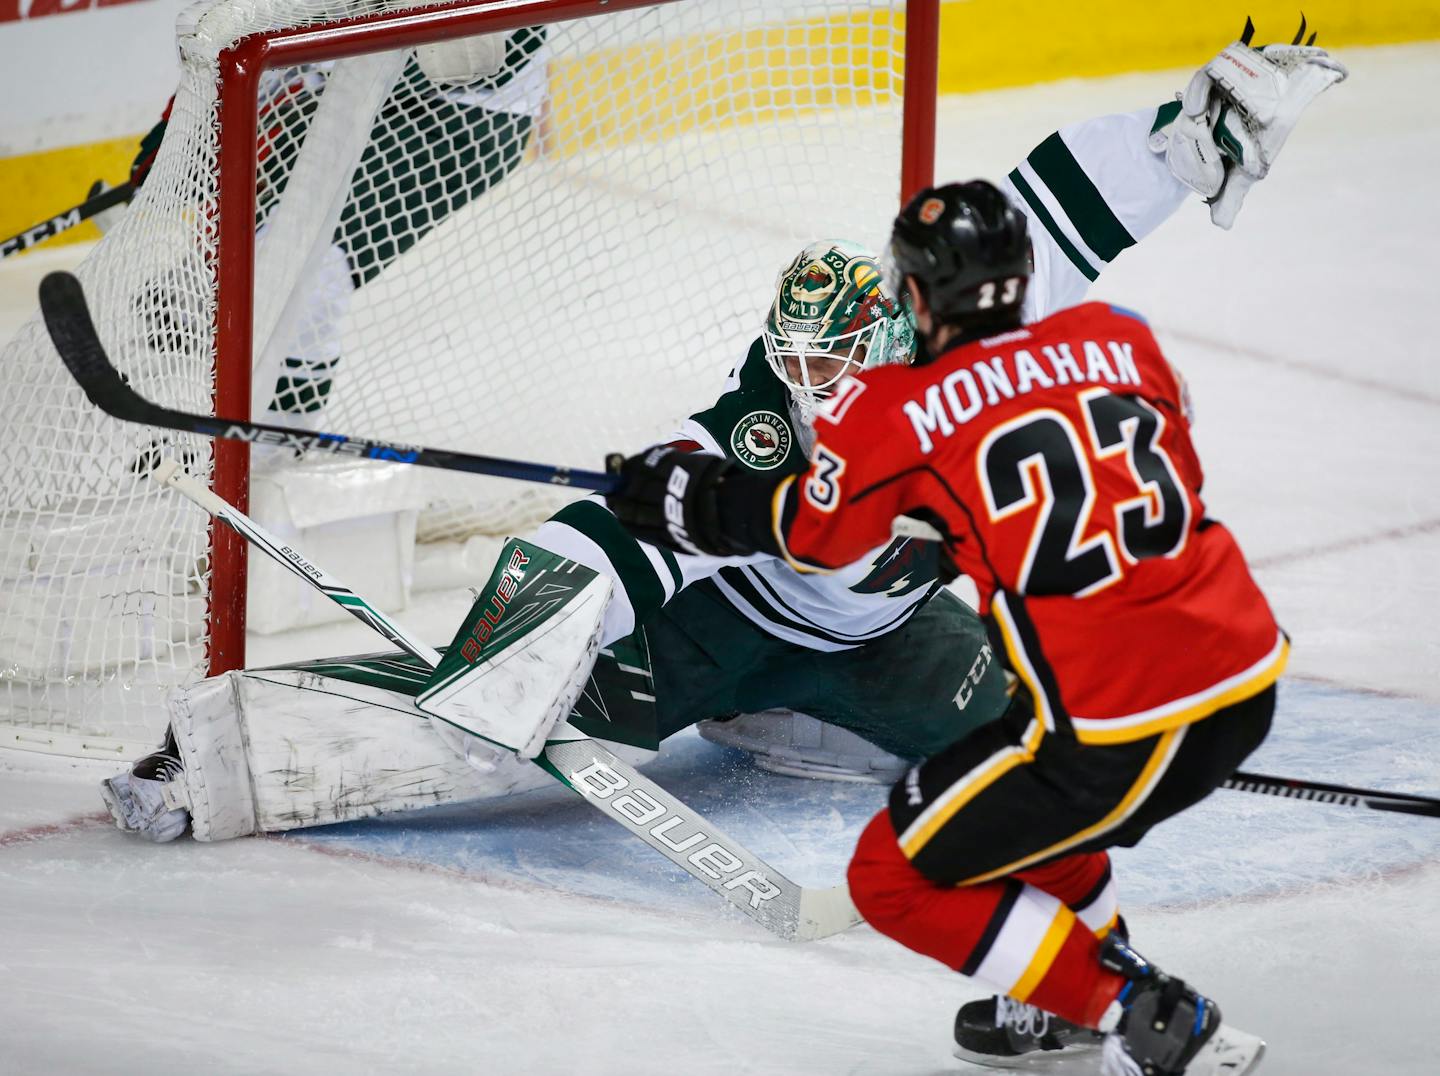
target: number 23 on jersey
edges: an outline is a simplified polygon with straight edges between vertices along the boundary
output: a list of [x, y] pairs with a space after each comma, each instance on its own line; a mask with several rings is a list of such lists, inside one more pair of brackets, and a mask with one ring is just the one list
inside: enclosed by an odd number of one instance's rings
[[[1050, 406], [1031, 410], [994, 428], [983, 440], [977, 453], [977, 471], [990, 519], [994, 524], [1030, 512], [1034, 518], [1013, 586], [1021, 594], [1088, 596], [1121, 580], [1127, 566], [1154, 557], [1176, 558], [1184, 551], [1193, 509], [1172, 459], [1161, 445], [1168, 423], [1162, 412], [1141, 398], [1092, 388], [1077, 395], [1082, 428], [1066, 413]], [[1113, 513], [1113, 533], [1098, 514]], [[1112, 461], [1123, 462], [1127, 473], [1116, 474]]]

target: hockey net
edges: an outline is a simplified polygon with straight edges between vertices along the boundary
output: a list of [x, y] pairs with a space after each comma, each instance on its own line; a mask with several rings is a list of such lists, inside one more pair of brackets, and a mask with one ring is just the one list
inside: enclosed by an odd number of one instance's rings
[[[879, 246], [903, 189], [927, 182], [933, 128], [935, 0], [476, 0], [439, 6], [309, 0], [211, 0], [187, 10], [178, 24], [182, 77], [160, 153], [135, 202], [77, 270], [114, 363], [143, 395], [168, 406], [599, 470], [605, 451], [640, 448], [710, 399], [756, 333], [778, 268], [807, 240], [836, 235]], [[94, 411], [65, 373], [36, 317], [2, 351], [8, 391], [0, 402], [0, 743], [62, 754], [131, 757], [159, 739], [168, 689], [243, 662], [244, 552], [189, 504], [150, 485], [143, 474], [162, 453], [176, 456], [223, 495], [244, 504], [249, 468], [286, 467], [284, 458], [114, 421]], [[523, 530], [558, 505], [551, 488], [409, 468], [421, 505], [416, 539], [430, 543]], [[476, 34], [479, 78], [462, 85], [434, 81], [416, 47]]]

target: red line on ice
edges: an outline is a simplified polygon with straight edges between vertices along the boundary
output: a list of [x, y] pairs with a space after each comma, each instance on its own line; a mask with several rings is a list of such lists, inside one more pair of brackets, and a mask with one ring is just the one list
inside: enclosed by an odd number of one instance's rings
[[1440, 519], [1429, 520], [1323, 544], [1252, 559], [1249, 565], [1254, 569], [1263, 569], [1288, 565], [1298, 561], [1314, 559], [1338, 553], [1347, 552], [1384, 542], [1401, 540], [1440, 531]]
[[107, 812], [96, 812], [79, 816], [60, 822], [44, 823], [0, 834], [0, 847], [7, 847], [46, 839], [90, 827], [98, 823], [111, 821]]

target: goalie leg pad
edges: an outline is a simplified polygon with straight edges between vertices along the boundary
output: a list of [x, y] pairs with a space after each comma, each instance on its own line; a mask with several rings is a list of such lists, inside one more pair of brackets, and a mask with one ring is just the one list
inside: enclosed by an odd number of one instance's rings
[[183, 778], [195, 840], [206, 841], [348, 821], [433, 805], [490, 798], [550, 783], [544, 772], [511, 756], [497, 755], [488, 773], [453, 753], [407, 696], [381, 688], [329, 677], [301, 668], [234, 671], [173, 692], [169, 704], [172, 726], [184, 768]]
[[590, 675], [596, 659], [612, 585], [610, 578], [532, 543], [514, 539], [505, 545], [490, 579], [441, 662], [415, 701], [428, 714], [528, 759], [538, 756], [552, 730], [568, 718]]

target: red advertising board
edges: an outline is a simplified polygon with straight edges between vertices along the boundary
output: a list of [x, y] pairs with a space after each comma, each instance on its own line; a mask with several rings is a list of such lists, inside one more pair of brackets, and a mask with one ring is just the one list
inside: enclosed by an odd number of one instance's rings
[[90, 10], [95, 8], [113, 6], [129, 3], [145, 2], [145, 0], [0, 0], [0, 23], [24, 21], [53, 15]]

